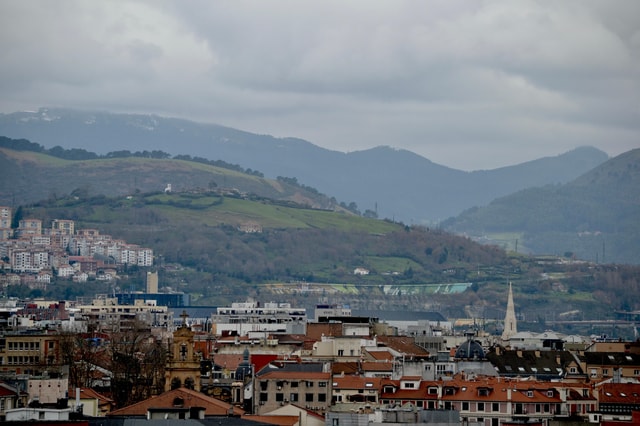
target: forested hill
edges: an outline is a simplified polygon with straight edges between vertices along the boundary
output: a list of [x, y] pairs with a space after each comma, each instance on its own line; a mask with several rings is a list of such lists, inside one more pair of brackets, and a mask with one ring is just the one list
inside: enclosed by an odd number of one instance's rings
[[640, 149], [636, 149], [613, 158], [569, 183], [525, 190], [496, 200], [485, 207], [470, 209], [459, 216], [442, 224], [445, 229], [487, 239], [511, 234], [512, 242], [519, 238], [521, 250], [530, 250], [537, 253], [562, 254], [593, 261], [619, 263], [640, 264]]

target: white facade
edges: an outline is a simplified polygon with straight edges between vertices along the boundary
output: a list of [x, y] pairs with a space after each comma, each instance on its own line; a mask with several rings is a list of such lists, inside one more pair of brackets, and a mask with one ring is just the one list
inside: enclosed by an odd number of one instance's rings
[[25, 407], [27, 408], [19, 408], [6, 411], [6, 421], [58, 421], [63, 420], [68, 421], [71, 410], [69, 409], [61, 409], [31, 408]]
[[266, 303], [262, 306], [257, 302], [245, 302], [243, 303], [232, 303], [232, 307], [217, 307], [217, 314], [212, 314], [212, 333], [220, 335], [227, 334], [247, 335], [251, 332], [259, 332], [289, 334], [306, 334], [307, 317], [305, 308], [292, 308], [289, 303]]

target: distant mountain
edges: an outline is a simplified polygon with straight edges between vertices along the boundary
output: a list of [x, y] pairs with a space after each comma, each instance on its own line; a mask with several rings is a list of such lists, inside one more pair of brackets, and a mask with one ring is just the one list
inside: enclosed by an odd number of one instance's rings
[[377, 211], [379, 218], [390, 218], [411, 223], [433, 223], [458, 214], [470, 207], [487, 204], [494, 199], [528, 187], [568, 182], [607, 160], [607, 154], [594, 148], [583, 147], [556, 157], [548, 157], [514, 166], [484, 171], [466, 172], [439, 165], [409, 151], [383, 147], [348, 153], [327, 150], [300, 139], [258, 135], [222, 126], [148, 115], [118, 114], [43, 108], [36, 112], [20, 112], [0, 115], [0, 135], [16, 138], [25, 138], [47, 147], [80, 148], [100, 154], [122, 150], [160, 150], [173, 155], [187, 154], [236, 164], [262, 172], [268, 177], [295, 177], [299, 181], [341, 201], [357, 203], [359, 209]]
[[458, 233], [465, 233], [473, 237], [492, 240], [492, 236], [510, 234], [520, 237], [520, 245], [533, 253], [572, 254], [581, 259], [613, 263], [640, 264], [640, 149], [635, 149], [611, 159], [569, 183], [528, 189], [497, 199], [485, 207], [469, 209], [457, 217], [442, 223], [444, 229]]

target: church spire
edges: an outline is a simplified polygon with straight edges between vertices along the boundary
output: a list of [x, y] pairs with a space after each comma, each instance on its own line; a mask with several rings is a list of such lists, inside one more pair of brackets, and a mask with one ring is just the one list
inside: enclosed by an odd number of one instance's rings
[[509, 285], [509, 289], [507, 306], [504, 323], [504, 328], [502, 336], [502, 340], [508, 340], [517, 333], [517, 325], [514, 304], [513, 299], [512, 286], [510, 281]]

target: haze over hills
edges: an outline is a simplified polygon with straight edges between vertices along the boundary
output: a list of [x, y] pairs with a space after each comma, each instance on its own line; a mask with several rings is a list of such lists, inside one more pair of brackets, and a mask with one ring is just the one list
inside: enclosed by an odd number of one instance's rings
[[390, 218], [410, 223], [436, 223], [473, 206], [486, 205], [493, 199], [530, 187], [568, 182], [607, 160], [607, 155], [602, 151], [588, 147], [579, 148], [556, 157], [547, 157], [518, 165], [491, 170], [466, 172], [439, 165], [409, 151], [383, 147], [348, 153], [327, 150], [300, 139], [258, 135], [222, 126], [147, 115], [119, 114], [43, 108], [36, 112], [20, 112], [0, 115], [0, 135], [16, 138], [25, 138], [46, 147], [81, 148], [100, 154], [122, 150], [160, 150], [173, 155], [185, 154], [224, 161], [259, 171], [272, 178], [279, 176], [294, 177], [301, 183], [315, 188], [339, 201], [355, 202], [360, 210], [375, 210], [380, 218]]
[[636, 149], [613, 158], [566, 184], [527, 189], [495, 200], [485, 207], [469, 209], [457, 217], [443, 222], [443, 228], [454, 232], [492, 239], [496, 235], [511, 235], [513, 240], [519, 237], [521, 245], [534, 253], [565, 254], [571, 253], [581, 259], [604, 262], [640, 264], [640, 149]]

